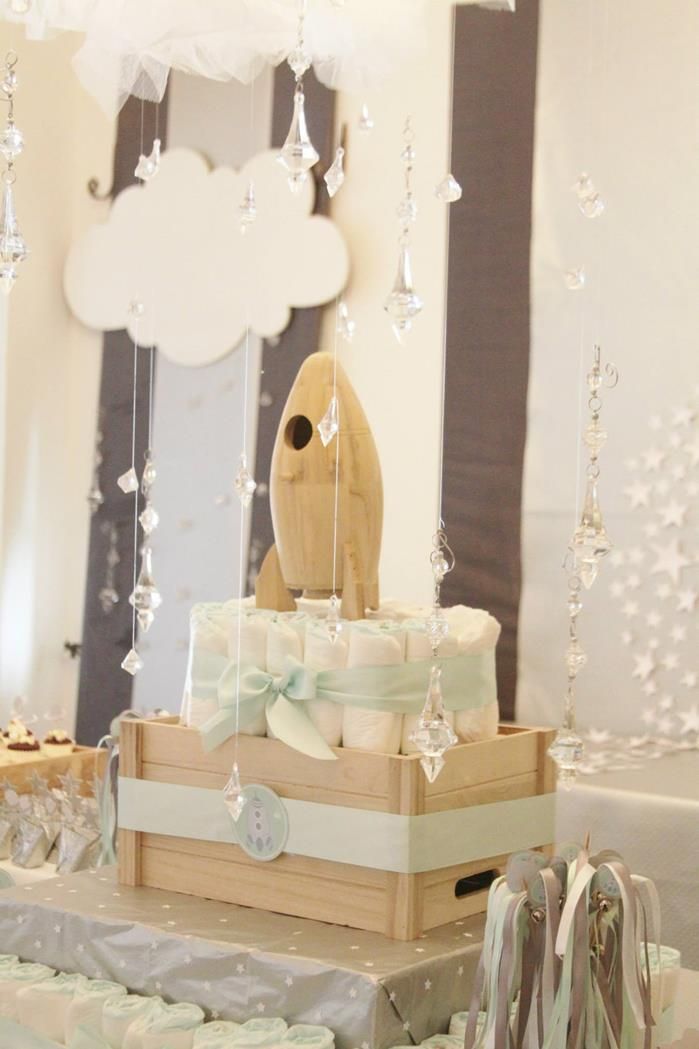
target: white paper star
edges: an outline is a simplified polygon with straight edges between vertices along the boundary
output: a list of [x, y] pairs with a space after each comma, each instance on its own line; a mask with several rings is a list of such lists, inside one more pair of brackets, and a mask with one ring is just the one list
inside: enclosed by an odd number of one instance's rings
[[428, 979], [424, 981], [424, 987], [425, 991], [429, 991], [431, 989], [432, 985], [432, 981]]
[[633, 573], [627, 577], [625, 584], [629, 589], [633, 590], [639, 588], [641, 584], [640, 576], [636, 573]]
[[640, 507], [648, 507], [651, 490], [651, 485], [642, 483], [640, 480], [636, 480], [631, 484], [623, 489], [624, 494], [627, 495], [631, 502], [631, 509], [636, 509]]
[[662, 666], [667, 670], [677, 669], [679, 665], [679, 657], [677, 652], [669, 652], [661, 659]]
[[395, 991], [391, 991], [389, 995], [389, 1001], [394, 1004], [397, 998], [397, 995]]
[[360, 1049], [370, 1049], [370, 1046], [368, 1042], [365, 1041], [361, 1043], [361, 1045]]
[[292, 987], [294, 982], [292, 977], [288, 974], [285, 978], [285, 983], [287, 987]]
[[220, 1016], [220, 1015], [219, 1011], [215, 1009], [211, 1011], [211, 1015], [213, 1020], [218, 1020]]
[[38, 939], [34, 941], [34, 947], [37, 951], [42, 949], [42, 941]]
[[672, 588], [666, 583], [662, 583], [657, 586], [655, 593], [657, 597], [663, 600], [667, 599], [672, 593]]
[[240, 975], [244, 973], [245, 973], [245, 965], [240, 963], [236, 965], [236, 973]]
[[349, 989], [349, 997], [354, 1000], [357, 996], [357, 992], [358, 993], [356, 988], [353, 987]]
[[155, 988], [158, 992], [162, 990], [162, 984], [160, 981], [156, 981], [155, 986]]
[[662, 546], [651, 544], [657, 556], [656, 562], [651, 569], [652, 574], [656, 574], [664, 572], [668, 574], [674, 584], [678, 584], [682, 569], [689, 565], [691, 561], [681, 552], [679, 539], [675, 537], [666, 545]]
[[606, 743], [610, 740], [611, 736], [610, 732], [606, 730], [600, 730], [593, 727], [587, 732], [587, 737], [592, 744], [600, 745]]
[[683, 723], [680, 732], [684, 735], [692, 732], [699, 733], [699, 709], [695, 703], [691, 708], [686, 711], [677, 712], [677, 716]]
[[658, 706], [661, 712], [666, 712], [672, 709], [674, 705], [674, 697], [668, 694], [664, 694], [658, 702]]
[[684, 465], [680, 464], [677, 464], [672, 467], [671, 471], [671, 475], [674, 481], [678, 481], [682, 480], [686, 475], [686, 469]]
[[678, 593], [678, 598], [677, 611], [690, 613], [694, 611], [698, 596], [697, 592], [691, 589], [686, 589]]
[[664, 452], [656, 447], [653, 447], [642, 453], [641, 457], [643, 460], [644, 469], [648, 471], [657, 471], [664, 461], [666, 456]]
[[670, 487], [670, 483], [666, 478], [662, 478], [662, 479], [656, 482], [654, 486], [655, 491], [661, 496], [665, 496], [669, 491]]
[[622, 612], [626, 617], [631, 618], [639, 614], [639, 607], [637, 602], [631, 601], [626, 601], [622, 608]]
[[657, 723], [657, 729], [660, 734], [664, 736], [669, 735], [673, 728], [673, 723], [671, 718], [666, 717], [661, 719]]
[[652, 652], [647, 653], [633, 656], [636, 665], [632, 673], [633, 677], [645, 682], [655, 670], [656, 664]]
[[53, 928], [54, 928], [54, 932], [58, 934], [61, 932], [61, 928], [60, 924], [55, 924]]
[[649, 627], [654, 628], [660, 625], [662, 618], [657, 611], [653, 610], [646, 615], [646, 622]]
[[647, 696], [651, 696], [657, 693], [657, 686], [653, 680], [645, 681], [641, 687], [642, 692]]
[[641, 718], [644, 724], [648, 725], [652, 725], [656, 720], [656, 714], [654, 708], [647, 708], [642, 711]]
[[679, 643], [686, 639], [686, 627], [679, 624], [675, 624], [672, 628], [670, 633], [671, 637], [674, 642]]
[[674, 500], [664, 507], [659, 509], [659, 513], [662, 519], [662, 527], [683, 527], [687, 509], [686, 505], [681, 504]]
[[410, 1029], [410, 1023], [411, 1022], [407, 1021], [403, 1024], [403, 1028], [405, 1031], [409, 1031]]
[[696, 672], [688, 671], [683, 676], [681, 679], [681, 684], [688, 688], [695, 688], [698, 680], [698, 676]]
[[614, 581], [610, 586], [610, 592], [613, 597], [618, 598], [624, 595], [624, 586], [623, 582], [619, 581]]
[[258, 1002], [256, 1008], [257, 1012], [260, 1014], [264, 1013], [266, 1009], [266, 1005], [262, 1002]]
[[464, 966], [460, 965], [457, 970], [457, 974], [458, 976], [462, 976], [464, 972]]
[[623, 644], [628, 645], [633, 641], [633, 635], [630, 631], [626, 630], [621, 633], [621, 639]]

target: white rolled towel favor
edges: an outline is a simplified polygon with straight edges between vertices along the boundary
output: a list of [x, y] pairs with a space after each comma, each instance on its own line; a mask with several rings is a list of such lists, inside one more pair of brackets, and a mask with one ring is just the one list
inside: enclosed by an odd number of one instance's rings
[[160, 1003], [153, 1009], [135, 1020], [127, 1030], [122, 1049], [192, 1049], [195, 1030], [203, 1024], [205, 1017], [203, 1010], [199, 1006], [189, 1003], [180, 1003], [170, 1004]]
[[133, 994], [134, 995], [116, 995], [107, 999], [104, 1003], [102, 1013], [102, 1034], [112, 1049], [123, 1049], [129, 1028], [146, 1014], [165, 1004], [159, 996], [150, 997]]
[[[348, 643], [342, 635], [338, 636], [334, 642], [329, 638], [325, 622], [308, 619], [306, 626], [304, 654], [304, 664], [316, 671], [343, 669], [347, 666], [348, 652]], [[320, 699], [308, 701], [306, 705], [306, 711], [310, 720], [327, 743], [333, 747], [339, 747], [342, 741], [343, 705]]]
[[98, 1032], [102, 1032], [102, 1015], [105, 1002], [113, 998], [127, 995], [126, 988], [114, 982], [103, 980], [88, 980], [84, 986], [79, 987], [68, 1007], [65, 1026], [65, 1040], [68, 1042], [73, 1034], [80, 1027]]
[[[408, 621], [404, 623], [406, 635], [406, 662], [431, 662], [433, 656], [424, 621]], [[401, 753], [405, 755], [417, 752], [417, 748], [410, 738], [417, 726], [419, 715], [405, 715], [403, 719], [401, 745]], [[458, 653], [458, 644], [454, 637], [448, 635], [441, 643], [439, 649], [439, 657], [450, 657]], [[455, 718], [453, 712], [446, 712], [446, 718], [450, 725], [454, 728]], [[425, 688], [426, 694], [429, 681], [429, 671], [426, 667]]]
[[234, 1037], [239, 1030], [241, 1025], [232, 1021], [219, 1021], [206, 1022], [194, 1032], [193, 1049], [231, 1049], [234, 1045]]
[[57, 973], [57, 975], [22, 988], [17, 994], [17, 1014], [19, 1022], [39, 1035], [62, 1044], [65, 1039], [66, 1024], [69, 1008], [76, 994], [82, 991], [87, 983], [87, 978], [80, 974]]
[[39, 963], [26, 963], [18, 962], [13, 965], [8, 966], [6, 970], [0, 973], [0, 1016], [18, 1021], [17, 1000], [18, 991], [51, 978], [55, 975], [55, 971], [49, 967]]
[[190, 639], [188, 663], [180, 715], [183, 724], [198, 728], [217, 712], [218, 705], [214, 699], [200, 697], [193, 693], [191, 677], [191, 666], [194, 650], [208, 651], [221, 655], [226, 655], [228, 646], [228, 627], [229, 615], [228, 606], [224, 604], [205, 603], [193, 606], [190, 615]]
[[298, 1049], [334, 1049], [335, 1039], [333, 1031], [322, 1025], [297, 1024], [289, 1027], [280, 1044], [283, 1049], [287, 1047], [298, 1047]]
[[238, 1049], [278, 1049], [287, 1030], [287, 1023], [282, 1018], [254, 1018], [243, 1023], [233, 1037], [233, 1045]]
[[[343, 746], [348, 748], [396, 755], [400, 751], [403, 715], [376, 711], [346, 705], [343, 714]], [[403, 664], [405, 655], [405, 632], [398, 627], [356, 627], [352, 628], [349, 639], [348, 668], [376, 666], [393, 666]]]

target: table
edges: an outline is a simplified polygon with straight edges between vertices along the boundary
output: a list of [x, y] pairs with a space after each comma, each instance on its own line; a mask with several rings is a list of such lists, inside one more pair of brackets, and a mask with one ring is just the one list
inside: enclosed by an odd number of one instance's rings
[[683, 965], [699, 971], [699, 752], [687, 751], [648, 761], [641, 769], [599, 773], [581, 778], [570, 791], [559, 790], [557, 801], [557, 841], [582, 840], [589, 830], [593, 851], [611, 847], [621, 853], [633, 872], [646, 875], [655, 881], [660, 896], [662, 912], [662, 941], [681, 950]]

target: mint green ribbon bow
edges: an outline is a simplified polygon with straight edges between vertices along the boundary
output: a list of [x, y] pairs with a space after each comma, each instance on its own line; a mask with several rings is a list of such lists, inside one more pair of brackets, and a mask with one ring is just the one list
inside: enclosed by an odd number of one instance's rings
[[[306, 702], [316, 699], [392, 714], [419, 714], [423, 706], [430, 672], [430, 661], [384, 666], [315, 671], [287, 655], [283, 674], [275, 675], [249, 665], [240, 667], [238, 723], [243, 730], [263, 712], [274, 735], [289, 746], [311, 757], [323, 760], [336, 760], [336, 756], [307, 716]], [[236, 732], [237, 666], [223, 655], [195, 649], [191, 669], [191, 693], [199, 699], [216, 701], [220, 709], [200, 728], [204, 748], [210, 752]], [[477, 709], [497, 700], [494, 650], [480, 653], [460, 655], [442, 660], [442, 689], [447, 710]]]

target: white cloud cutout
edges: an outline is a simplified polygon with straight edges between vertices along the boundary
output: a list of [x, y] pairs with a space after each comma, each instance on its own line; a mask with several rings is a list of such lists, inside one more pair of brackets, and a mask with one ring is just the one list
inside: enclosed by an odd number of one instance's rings
[[[125, 328], [144, 345], [154, 344], [166, 356], [179, 364], [202, 365], [222, 358], [240, 342], [247, 324], [261, 337], [277, 336], [288, 325], [293, 307], [312, 307], [332, 300], [346, 285], [349, 270], [348, 251], [339, 229], [327, 218], [311, 214], [315, 190], [310, 178], [299, 194], [292, 194], [274, 149], [254, 156], [239, 173], [225, 166], [211, 170], [200, 154], [184, 148], [163, 153], [159, 174], [143, 186], [129, 187], [115, 199], [107, 223], [93, 226], [69, 251], [64, 274], [64, 289], [72, 312], [88, 327], [106, 331]], [[238, 210], [251, 179], [255, 186], [257, 218], [242, 235]], [[138, 319], [129, 309], [134, 300], [144, 303], [143, 315]]]

